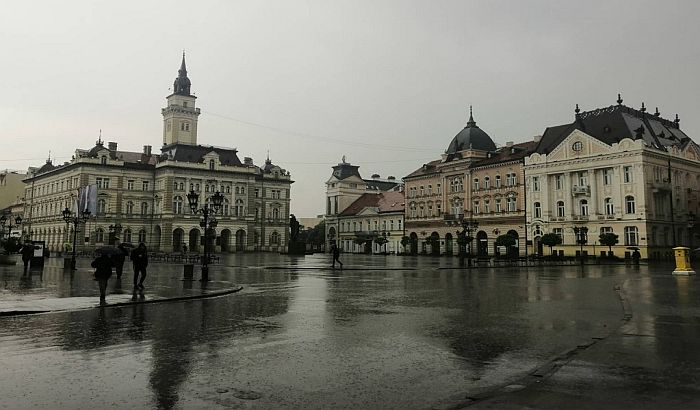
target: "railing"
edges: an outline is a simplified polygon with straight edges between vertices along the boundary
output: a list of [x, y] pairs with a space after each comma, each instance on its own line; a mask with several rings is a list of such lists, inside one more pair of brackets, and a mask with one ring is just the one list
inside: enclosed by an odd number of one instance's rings
[[590, 192], [590, 186], [588, 185], [575, 185], [577, 186], [573, 186], [572, 189], [573, 194], [589, 194]]
[[464, 214], [462, 213], [458, 214], [445, 214], [443, 215], [443, 219], [446, 221], [459, 221], [463, 219], [464, 219]]

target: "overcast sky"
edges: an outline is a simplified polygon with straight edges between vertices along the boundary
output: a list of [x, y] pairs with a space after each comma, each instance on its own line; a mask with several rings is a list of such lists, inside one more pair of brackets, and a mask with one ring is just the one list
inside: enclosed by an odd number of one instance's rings
[[2, 94], [0, 101], [0, 168], [25, 170], [30, 165], [42, 165], [50, 152], [57, 162], [68, 161], [76, 148], [92, 148], [101, 128], [105, 141], [118, 141], [120, 149], [140, 151], [146, 143], [159, 148], [162, 142], [162, 108], [178, 69], [183, 48], [187, 53], [188, 72], [201, 114], [198, 137], [201, 144], [237, 147], [240, 157], [252, 156], [256, 164], [262, 164], [269, 149], [271, 161], [292, 172], [292, 212], [302, 218], [324, 213], [324, 184], [343, 155], [368, 179], [372, 174], [403, 176], [440, 155], [466, 123], [470, 103], [477, 123], [498, 143], [525, 141], [543, 132], [546, 127], [571, 122], [576, 102], [585, 110], [612, 105], [621, 91], [626, 105], [657, 107], [667, 119], [678, 113], [683, 131], [700, 143], [700, 1], [328, 1], [46, 1], [6, 2], [0, 15]]

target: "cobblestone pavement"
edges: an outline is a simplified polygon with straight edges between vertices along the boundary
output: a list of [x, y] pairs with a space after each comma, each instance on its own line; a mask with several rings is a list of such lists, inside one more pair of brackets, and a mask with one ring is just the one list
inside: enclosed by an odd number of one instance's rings
[[[214, 283], [243, 285], [243, 291], [225, 296], [195, 300], [74, 310], [27, 316], [0, 317], [0, 378], [0, 408], [312, 408], [414, 409], [487, 405], [502, 397], [514, 397], [519, 393], [535, 391], [535, 379], [550, 381], [581, 358], [626, 333], [638, 332], [654, 340], [660, 331], [676, 331], [649, 320], [665, 309], [677, 313], [680, 305], [688, 304], [697, 326], [697, 292], [692, 277], [684, 288], [663, 268], [612, 266], [456, 269], [457, 260], [426, 257], [343, 255], [346, 270], [330, 269], [330, 259], [323, 255], [300, 257], [265, 254], [228, 255], [210, 272]], [[180, 264], [152, 264], [152, 287], [182, 287]], [[661, 363], [684, 356], [675, 349], [647, 348], [648, 362]], [[45, 271], [43, 279], [59, 292], [69, 292], [62, 284], [70, 281], [69, 273]], [[633, 313], [636, 299], [648, 301], [649, 317]], [[680, 335], [690, 341], [678, 348], [697, 347], [698, 332]], [[97, 295], [93, 282], [81, 288]], [[0, 272], [6, 283], [11, 274], [4, 268]], [[693, 360], [683, 372], [698, 368]]]

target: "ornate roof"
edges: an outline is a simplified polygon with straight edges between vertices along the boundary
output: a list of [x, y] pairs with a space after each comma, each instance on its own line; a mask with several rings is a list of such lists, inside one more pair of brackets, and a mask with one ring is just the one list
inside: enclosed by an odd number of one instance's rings
[[469, 149], [473, 149], [485, 151], [493, 151], [496, 149], [496, 145], [488, 134], [479, 128], [473, 118], [472, 109], [470, 105], [470, 114], [469, 119], [464, 129], [459, 132], [452, 140], [447, 149], [446, 154], [451, 155], [463, 150]]

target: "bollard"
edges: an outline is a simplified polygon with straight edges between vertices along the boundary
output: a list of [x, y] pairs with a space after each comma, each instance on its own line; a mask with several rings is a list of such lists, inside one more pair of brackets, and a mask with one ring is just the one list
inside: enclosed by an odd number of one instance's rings
[[684, 276], [695, 275], [696, 272], [691, 268], [689, 253], [690, 249], [687, 247], [673, 247], [674, 252], [676, 267], [674, 271], [673, 270], [673, 275], [682, 275]]

